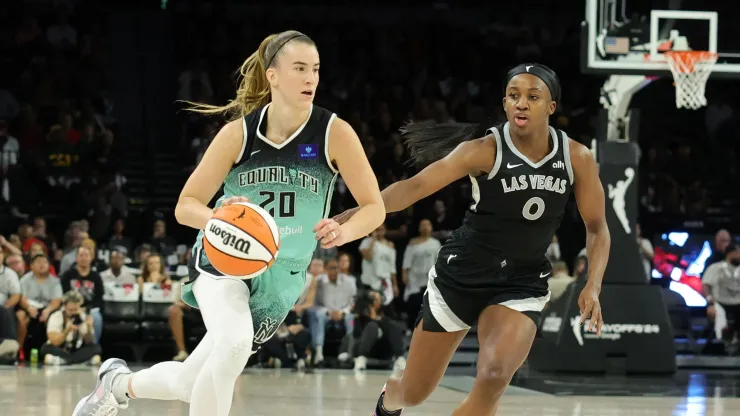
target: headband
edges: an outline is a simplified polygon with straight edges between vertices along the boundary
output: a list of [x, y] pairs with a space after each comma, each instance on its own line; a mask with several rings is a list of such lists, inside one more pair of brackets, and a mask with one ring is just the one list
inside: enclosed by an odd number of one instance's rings
[[266, 60], [266, 64], [265, 69], [269, 68], [271, 64], [275, 57], [285, 44], [296, 38], [305, 36], [304, 34], [300, 33], [296, 33], [289, 37], [284, 41], [282, 42], [269, 59], [270, 60]]
[[560, 100], [560, 82], [554, 72], [550, 69], [541, 65], [533, 64], [521, 64], [509, 71], [508, 74], [505, 85], [515, 76], [523, 73], [527, 73], [535, 76], [541, 79], [549, 89], [552, 99], [557, 102]]

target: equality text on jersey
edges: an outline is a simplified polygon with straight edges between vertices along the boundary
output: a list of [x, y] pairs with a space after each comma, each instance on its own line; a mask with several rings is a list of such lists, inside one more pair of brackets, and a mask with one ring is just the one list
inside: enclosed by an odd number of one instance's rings
[[534, 174], [526, 175], [513, 176], [509, 178], [501, 178], [501, 181], [504, 193], [512, 192], [530, 189], [535, 190], [545, 190], [562, 194], [566, 193], [567, 185], [567, 179], [554, 177], [550, 175]]
[[239, 174], [238, 177], [240, 187], [264, 184], [280, 184], [297, 186], [318, 195], [320, 186], [320, 180], [300, 170], [283, 166], [270, 166], [256, 168]]

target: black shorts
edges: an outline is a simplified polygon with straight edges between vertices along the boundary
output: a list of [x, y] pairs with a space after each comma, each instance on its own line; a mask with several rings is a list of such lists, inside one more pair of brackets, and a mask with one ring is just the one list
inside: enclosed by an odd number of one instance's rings
[[501, 305], [520, 312], [531, 318], [538, 327], [542, 311], [550, 298], [547, 281], [552, 271], [550, 263], [544, 257], [541, 261], [520, 263], [490, 255], [484, 256], [463, 251], [453, 243], [447, 243], [440, 251], [436, 264], [429, 272], [429, 278], [421, 309], [415, 325], [423, 318], [423, 330], [430, 332], [453, 332], [470, 329], [477, 321], [483, 310], [492, 305]]

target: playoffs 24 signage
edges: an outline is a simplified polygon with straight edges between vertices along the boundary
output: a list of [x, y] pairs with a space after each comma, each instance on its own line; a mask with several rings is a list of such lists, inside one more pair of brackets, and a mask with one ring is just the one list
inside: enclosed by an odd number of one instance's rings
[[[623, 335], [645, 336], [660, 333], [660, 326], [656, 324], [624, 323], [615, 323], [611, 324], [605, 323], [602, 328], [602, 333], [600, 337], [595, 333], [586, 330], [590, 325], [590, 319], [586, 320], [584, 325], [579, 324], [582, 317], [583, 316], [580, 315], [570, 318], [569, 322], [573, 335], [580, 346], [583, 346], [585, 340], [601, 340], [616, 341], [622, 339]], [[542, 331], [546, 333], [558, 333], [561, 329], [563, 318], [552, 314], [546, 317], [543, 323]]]

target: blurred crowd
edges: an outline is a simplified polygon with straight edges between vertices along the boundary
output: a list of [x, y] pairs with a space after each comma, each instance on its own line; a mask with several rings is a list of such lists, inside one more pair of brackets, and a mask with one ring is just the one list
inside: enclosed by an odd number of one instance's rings
[[[26, 361], [35, 349], [48, 364], [98, 361], [113, 321], [124, 320], [115, 304], [157, 302], [165, 311], [156, 318], [168, 328], [176, 360], [184, 360], [192, 347], [188, 327], [203, 327], [198, 312], [179, 301], [178, 287], [187, 276], [188, 241], [168, 236], [166, 216], [153, 222], [151, 237], [125, 229], [129, 209], [111, 94], [105, 16], [100, 4], [88, 1], [35, 1], [0, 5], [0, 58], [6, 63], [0, 67], [0, 204], [2, 259], [0, 271], [0, 357], [19, 354]], [[428, 21], [423, 24], [349, 21], [311, 22], [309, 15], [299, 23], [272, 11], [269, 19], [252, 18], [244, 25], [245, 13], [202, 2], [182, 1], [171, 4], [177, 71], [173, 99], [220, 104], [234, 98], [236, 70], [268, 33], [298, 28], [316, 41], [322, 58], [321, 81], [315, 103], [338, 113], [358, 134], [382, 188], [414, 173], [397, 130], [404, 122], [426, 120], [495, 123], [502, 120], [500, 81], [511, 65], [524, 61], [541, 61], [559, 73], [565, 95], [551, 123], [586, 144], [596, 132], [600, 79], [580, 74], [580, 13], [553, 5], [548, 14], [526, 19], [513, 8], [477, 25]], [[429, 269], [441, 244], [460, 223], [470, 200], [470, 181], [462, 180], [404, 211], [388, 215], [386, 223], [362, 241], [334, 250], [317, 250], [302, 297], [277, 333], [254, 360], [269, 366], [344, 365], [361, 369], [369, 366], [402, 367], [405, 342], [418, 314]], [[678, 122], [669, 102], [656, 106], [636, 96], [635, 106], [643, 108], [641, 183], [642, 222], [648, 233], [637, 235], [648, 281], [652, 263], [651, 220], [662, 214], [699, 215], [721, 205], [738, 179], [739, 111], [732, 100], [721, 101]], [[547, 254], [553, 264], [551, 288], [555, 300], [572, 281], [586, 278], [588, 268], [580, 219], [573, 205]], [[179, 111], [173, 131], [178, 135], [176, 149], [183, 172], [190, 173], [225, 120]], [[337, 181], [331, 214], [355, 206], [345, 184]], [[47, 230], [47, 221], [56, 223], [57, 235]]]
[[125, 180], [117, 174], [119, 160], [115, 151], [115, 121], [111, 116], [112, 103], [107, 94], [109, 83], [104, 29], [105, 24], [100, 13], [90, 3], [59, 1], [55, 2], [4, 2], [0, 7], [0, 55], [4, 63], [0, 67], [0, 219], [26, 219], [31, 215], [51, 215], [67, 220], [83, 217], [91, 219], [91, 234], [99, 239], [109, 229], [114, 216], [126, 216], [126, 199], [120, 192]]

